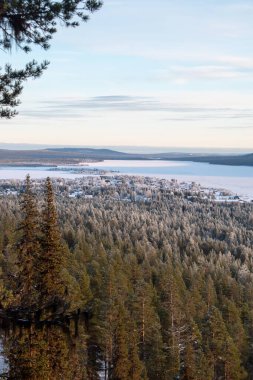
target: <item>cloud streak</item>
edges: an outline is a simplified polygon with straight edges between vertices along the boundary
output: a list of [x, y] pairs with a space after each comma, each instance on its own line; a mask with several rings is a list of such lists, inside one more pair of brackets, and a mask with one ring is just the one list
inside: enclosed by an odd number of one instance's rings
[[53, 101], [46, 101], [42, 102], [31, 110], [26, 110], [22, 111], [22, 116], [30, 118], [41, 118], [45, 119], [49, 118], [68, 119], [100, 118], [108, 113], [110, 114], [121, 113], [151, 113], [160, 115], [159, 121], [203, 121], [216, 119], [245, 120], [253, 120], [253, 108], [239, 107], [210, 107], [199, 105], [190, 105], [177, 102], [174, 103], [162, 98], [134, 96], [116, 95], [98, 96], [84, 99], [80, 98], [72, 99], [57, 99]]

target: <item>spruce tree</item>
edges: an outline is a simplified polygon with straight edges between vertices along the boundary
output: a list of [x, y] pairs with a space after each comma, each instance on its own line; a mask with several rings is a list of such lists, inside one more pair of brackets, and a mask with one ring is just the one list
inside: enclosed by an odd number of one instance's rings
[[45, 187], [45, 203], [42, 214], [42, 238], [41, 242], [42, 246], [42, 253], [40, 257], [40, 280], [39, 284], [40, 298], [40, 304], [42, 308], [52, 306], [56, 307], [64, 304], [65, 296], [67, 293], [66, 285], [63, 280], [63, 272], [66, 260], [65, 251], [61, 243], [60, 233], [58, 225], [57, 214], [54, 197], [54, 194], [50, 178], [47, 177]]
[[18, 281], [16, 291], [16, 296], [19, 307], [30, 309], [37, 308], [38, 294], [37, 284], [38, 278], [38, 260], [40, 252], [39, 235], [39, 215], [34, 195], [32, 191], [30, 176], [28, 174], [26, 178], [25, 189], [21, 204], [22, 220], [19, 227], [21, 235], [16, 245], [17, 251]]

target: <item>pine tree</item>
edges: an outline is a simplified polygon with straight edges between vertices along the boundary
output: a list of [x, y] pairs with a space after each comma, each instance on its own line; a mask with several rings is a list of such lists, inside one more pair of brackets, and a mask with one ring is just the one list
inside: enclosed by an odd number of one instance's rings
[[52, 184], [50, 178], [47, 178], [45, 188], [45, 204], [42, 215], [43, 220], [42, 223], [42, 253], [40, 259], [40, 277], [39, 281], [40, 301], [41, 307], [52, 306], [56, 307], [64, 305], [65, 296], [68, 290], [63, 280], [63, 272], [66, 260], [66, 254], [61, 242], [60, 234], [58, 224], [57, 215]]
[[56, 24], [60, 22], [69, 27], [74, 27], [78, 26], [78, 21], [87, 21], [89, 18], [88, 14], [97, 10], [102, 6], [102, 2], [98, 0], [64, 0], [52, 1], [48, 0], [34, 1], [24, 0], [12, 1], [2, 0], [0, 3], [0, 37], [0, 46], [6, 50], [11, 49], [13, 43], [26, 52], [29, 52], [31, 44], [38, 45], [45, 49], [49, 49], [49, 42], [57, 31]]
[[16, 290], [17, 303], [23, 308], [26, 308], [30, 310], [37, 308], [38, 296], [37, 282], [38, 280], [38, 260], [40, 253], [39, 232], [39, 215], [34, 195], [32, 191], [30, 176], [26, 176], [25, 190], [21, 204], [21, 210], [23, 218], [19, 228], [21, 235], [16, 246], [17, 250], [18, 282]]
[[145, 369], [144, 364], [140, 359], [139, 355], [138, 342], [138, 337], [137, 330], [133, 323], [131, 323], [130, 327], [131, 329], [129, 339], [129, 359], [131, 364], [130, 367], [129, 376], [129, 380], [137, 380], [146, 379], [146, 373]]
[[[89, 18], [89, 14], [97, 10], [102, 6], [102, 2], [98, 0], [61, 0], [57, 1], [43, 0], [38, 1], [22, 0], [9, 1], [5, 0], [0, 0], [0, 49], [4, 51], [10, 51], [13, 45], [26, 52], [30, 52], [32, 44], [38, 45], [44, 49], [50, 48], [49, 42], [57, 31], [57, 22], [67, 26], [76, 27], [79, 25], [78, 21], [82, 21], [86, 22]], [[15, 109], [20, 103], [18, 98], [23, 89], [22, 84], [29, 78], [36, 78], [40, 76], [47, 67], [49, 63], [46, 61], [40, 64], [33, 60], [22, 70], [15, 70], [9, 65], [5, 65], [5, 70], [2, 74], [0, 69], [0, 117], [11, 118], [17, 114]]]
[[209, 275], [208, 275], [204, 289], [204, 298], [206, 302], [208, 310], [210, 310], [211, 307], [214, 306], [217, 299], [216, 291], [214, 285], [214, 283], [211, 276]]
[[166, 351], [166, 372], [169, 380], [179, 376], [180, 370], [180, 358], [182, 347], [184, 340], [183, 334], [186, 327], [185, 323], [183, 311], [184, 294], [185, 290], [183, 282], [179, 272], [173, 268], [172, 264], [168, 263], [161, 273], [159, 286], [160, 300], [159, 309], [163, 335]]
[[227, 329], [230, 335], [240, 352], [244, 354], [247, 350], [248, 346], [245, 332], [243, 326], [240, 314], [240, 310], [233, 301], [224, 296], [221, 299], [223, 320], [226, 324]]
[[120, 304], [118, 314], [118, 320], [115, 337], [115, 350], [113, 364], [113, 380], [129, 380], [130, 376], [131, 363], [129, 359], [128, 337], [126, 329], [126, 319], [124, 306]]
[[6, 272], [6, 264], [1, 248], [0, 249], [0, 309], [6, 309], [10, 307], [13, 304], [14, 300], [14, 289], [12, 285], [10, 282], [15, 284], [15, 283], [12, 278], [11, 282]]
[[189, 324], [189, 325], [185, 342], [183, 349], [182, 361], [181, 365], [182, 369], [182, 380], [199, 380], [206, 379], [208, 380], [208, 376], [206, 376], [205, 370], [206, 364], [204, 358], [202, 346], [202, 337], [198, 327], [192, 319]]
[[209, 312], [207, 316], [206, 323], [204, 329], [203, 335], [204, 341], [204, 352], [212, 355], [212, 359], [210, 363], [213, 370], [213, 378], [222, 378], [226, 380], [240, 380], [245, 379], [246, 374], [241, 365], [240, 355], [232, 339], [229, 335], [224, 322], [221, 314], [217, 308], [212, 307]]
[[49, 62], [45, 61], [40, 64], [33, 60], [27, 64], [23, 69], [18, 70], [14, 70], [9, 64], [5, 65], [4, 72], [0, 67], [0, 118], [5, 118], [9, 119], [13, 117], [17, 114], [16, 109], [20, 102], [18, 98], [21, 93], [23, 89], [23, 83], [30, 79], [35, 79], [41, 76], [43, 72], [47, 69]]
[[[19, 380], [82, 380], [87, 379], [85, 366], [86, 362], [85, 351], [86, 351], [85, 338], [82, 333], [80, 337], [72, 338], [72, 329], [69, 325], [68, 332], [61, 326], [54, 325], [40, 328], [33, 326], [17, 331], [12, 331], [11, 334], [4, 337], [4, 352], [8, 361], [9, 370], [8, 373], [8, 379]], [[79, 349], [82, 344], [82, 350]]]
[[[146, 284], [140, 277], [134, 286], [134, 293], [132, 296], [131, 304], [132, 312], [132, 318], [136, 324], [138, 333], [140, 357], [146, 367], [148, 377], [155, 379], [163, 379], [164, 367], [164, 353], [163, 351], [164, 347], [161, 332], [161, 326], [159, 318], [155, 309], [155, 288], [150, 284]], [[156, 366], [153, 365], [155, 360]]]

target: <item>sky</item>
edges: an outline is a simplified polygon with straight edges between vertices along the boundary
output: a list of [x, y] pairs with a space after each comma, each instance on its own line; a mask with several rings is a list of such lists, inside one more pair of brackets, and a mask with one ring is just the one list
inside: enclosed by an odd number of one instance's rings
[[41, 78], [26, 82], [21, 99], [23, 104], [18, 107], [19, 115], [11, 120], [0, 120], [0, 142], [11, 143], [49, 144], [94, 146], [136, 146], [206, 148], [233, 148], [253, 150], [253, 2], [241, 0], [155, 0], [105, 0], [103, 8], [91, 16], [90, 21], [75, 29], [59, 28], [47, 52], [37, 47], [28, 55], [16, 49], [9, 53], [0, 52], [0, 65], [10, 62], [15, 68], [22, 68], [31, 58], [40, 62], [45, 59], [51, 62], [48, 69]]

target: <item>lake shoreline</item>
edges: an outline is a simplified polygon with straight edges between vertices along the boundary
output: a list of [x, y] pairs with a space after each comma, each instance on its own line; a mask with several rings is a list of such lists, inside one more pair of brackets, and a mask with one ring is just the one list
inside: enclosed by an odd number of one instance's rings
[[88, 176], [113, 176], [117, 175], [124, 176], [128, 176], [153, 177], [158, 179], [176, 180], [189, 183], [195, 182], [206, 188], [224, 189], [230, 191], [234, 194], [249, 199], [253, 199], [253, 168], [247, 167], [239, 167], [220, 165], [214, 165], [206, 163], [182, 162], [184, 161], [152, 160], [148, 161], [136, 160], [107, 160], [98, 162], [88, 162], [84, 161], [78, 164], [73, 165], [29, 166], [0, 166], [0, 179], [7, 180], [23, 180], [29, 172], [31, 178], [38, 179], [42, 179], [47, 177], [56, 178], [73, 179]]

